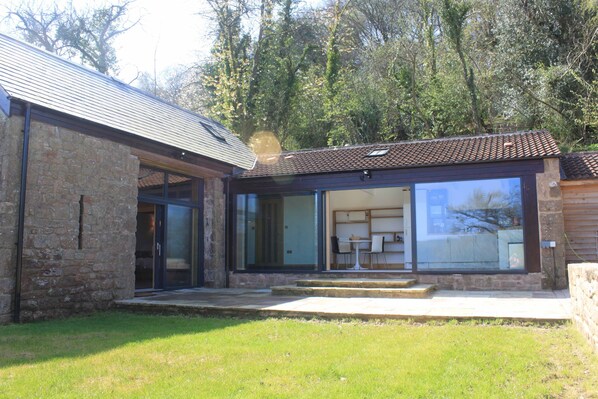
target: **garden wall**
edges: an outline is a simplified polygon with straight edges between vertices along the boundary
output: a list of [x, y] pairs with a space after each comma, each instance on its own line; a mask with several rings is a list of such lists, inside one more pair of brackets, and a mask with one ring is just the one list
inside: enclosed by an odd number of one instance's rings
[[591, 344], [596, 352], [598, 352], [598, 263], [585, 263], [583, 264], [570, 264], [568, 267], [572, 311], [574, 323]]

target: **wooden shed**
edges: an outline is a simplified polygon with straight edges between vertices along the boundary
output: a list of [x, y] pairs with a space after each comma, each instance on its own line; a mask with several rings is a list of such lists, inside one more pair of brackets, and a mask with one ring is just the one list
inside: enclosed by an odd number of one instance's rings
[[593, 262], [598, 262], [598, 151], [592, 152], [573, 153], [562, 156], [561, 163], [563, 178], [561, 182], [564, 221], [566, 237], [566, 263]]

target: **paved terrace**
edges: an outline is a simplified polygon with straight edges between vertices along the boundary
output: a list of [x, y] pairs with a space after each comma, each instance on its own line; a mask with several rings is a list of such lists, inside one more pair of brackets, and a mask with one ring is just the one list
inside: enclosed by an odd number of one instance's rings
[[435, 292], [428, 298], [419, 299], [399, 298], [341, 298], [319, 297], [294, 297], [272, 296], [269, 290], [229, 289], [216, 289], [199, 288], [159, 292], [154, 295], [126, 300], [117, 301], [117, 308], [136, 311], [161, 313], [236, 316], [243, 317], [315, 317], [331, 319], [347, 318], [368, 319], [410, 319], [418, 321], [452, 319], [468, 320], [477, 319], [496, 319], [547, 322], [561, 322], [571, 319], [569, 291], [456, 291], [440, 290]]

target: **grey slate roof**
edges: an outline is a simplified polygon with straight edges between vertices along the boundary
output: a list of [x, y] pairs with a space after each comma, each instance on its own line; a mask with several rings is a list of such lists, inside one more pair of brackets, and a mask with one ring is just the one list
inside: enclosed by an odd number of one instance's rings
[[[556, 143], [547, 131], [527, 131], [501, 134], [492, 134], [424, 140], [349, 146], [345, 147], [325, 148], [285, 152], [279, 155], [265, 155], [259, 157], [255, 167], [242, 173], [239, 178], [252, 178], [272, 176], [312, 174], [351, 171], [367, 169], [389, 169], [494, 162], [558, 157], [560, 152]], [[384, 156], [368, 157], [372, 150], [388, 150]]]
[[[217, 122], [168, 103], [112, 78], [65, 60], [52, 54], [6, 36], [0, 34], [0, 86], [7, 92], [10, 99], [16, 99], [112, 128], [245, 169], [249, 169], [254, 165], [255, 156], [238, 138]], [[225, 138], [226, 142], [217, 139], [202, 126], [200, 122], [208, 124]]]

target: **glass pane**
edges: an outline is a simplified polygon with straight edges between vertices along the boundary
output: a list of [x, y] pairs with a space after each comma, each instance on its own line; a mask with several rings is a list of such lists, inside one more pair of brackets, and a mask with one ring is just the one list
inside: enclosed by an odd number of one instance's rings
[[166, 254], [166, 287], [191, 286], [197, 264], [197, 211], [191, 208], [181, 206], [167, 205]]
[[237, 195], [237, 269], [242, 270], [315, 270], [317, 266], [317, 220], [315, 200], [315, 194], [301, 195], [251, 195]]
[[146, 196], [158, 197], [162, 198], [164, 195], [164, 184], [165, 176], [163, 172], [142, 166], [141, 166], [139, 170], [138, 183], [138, 194]]
[[155, 214], [154, 205], [140, 202], [138, 206], [136, 235], [135, 270], [135, 289], [146, 289], [154, 287], [154, 254]]
[[246, 252], [247, 254], [246, 245], [247, 245], [246, 241], [249, 235], [247, 234], [246, 230], [250, 228], [248, 220], [249, 216], [247, 207], [248, 199], [248, 195], [237, 195], [236, 200], [237, 204], [236, 209], [236, 257], [235, 261], [237, 270], [245, 270], [246, 260]]
[[173, 200], [196, 202], [199, 200], [198, 184], [197, 179], [170, 173], [168, 175], [168, 199]]
[[417, 262], [419, 270], [461, 270], [490, 271], [524, 269], [521, 188], [520, 178], [450, 182], [416, 184]]

